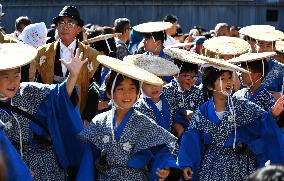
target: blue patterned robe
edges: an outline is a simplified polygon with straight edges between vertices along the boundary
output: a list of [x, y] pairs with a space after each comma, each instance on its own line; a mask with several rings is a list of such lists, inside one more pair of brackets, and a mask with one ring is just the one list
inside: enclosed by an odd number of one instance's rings
[[283, 81], [284, 73], [284, 65], [281, 63], [273, 59], [270, 59], [268, 63], [269, 63], [269, 71], [267, 75], [265, 77], [262, 83], [268, 91], [282, 92]]
[[[234, 122], [228, 106], [226, 106], [226, 110], [222, 120], [219, 119], [216, 114], [213, 99], [211, 99], [200, 106], [200, 108], [194, 115], [189, 127], [188, 131], [184, 133], [178, 158], [178, 164], [182, 167], [192, 167], [194, 175], [193, 176], [193, 180], [204, 180], [209, 181], [214, 180], [231, 181], [238, 181], [245, 180], [247, 176], [256, 170], [257, 166], [270, 159], [271, 163], [284, 163], [284, 141], [283, 134], [276, 124], [271, 112], [266, 112], [258, 106], [251, 102], [245, 99], [236, 99], [234, 96], [233, 100], [235, 113], [236, 113], [236, 122], [237, 130], [236, 141], [237, 145], [244, 143], [248, 144], [251, 152], [239, 151], [233, 148], [234, 137]], [[255, 137], [261, 137], [263, 141], [263, 144], [257, 144], [254, 146]]]
[[268, 111], [274, 105], [276, 101], [274, 97], [265, 89], [263, 85], [262, 85], [252, 94], [254, 95], [250, 95], [249, 90], [248, 88], [244, 88], [236, 92], [236, 93], [233, 95], [239, 99], [247, 99], [250, 101], [251, 101], [262, 108], [266, 111]]
[[175, 105], [174, 107], [175, 102], [169, 102], [167, 98], [162, 94], [161, 93], [160, 100], [161, 102], [162, 100], [162, 110], [160, 111], [155, 104], [150, 98], [143, 96], [140, 97], [135, 105], [135, 109], [142, 113], [146, 115], [153, 120], [160, 126], [167, 130], [167, 131], [171, 132], [173, 120], [175, 115], [172, 113], [176, 112], [174, 111]]
[[[18, 151], [20, 154], [20, 134], [19, 130], [21, 130], [21, 134], [23, 146], [23, 156], [22, 158], [27, 165], [35, 174], [35, 180], [66, 180], [66, 173], [65, 171], [69, 165], [79, 165], [82, 155], [81, 144], [77, 141], [76, 136], [83, 128], [78, 108], [74, 107], [67, 92], [65, 83], [58, 85], [50, 85], [52, 86], [36, 83], [21, 83], [20, 89], [12, 100], [13, 105], [29, 113], [34, 116], [48, 128], [49, 133], [47, 133], [37, 125], [25, 117], [16, 113], [11, 114], [8, 110], [0, 109], [0, 118], [5, 124], [5, 132], [13, 145]], [[51, 144], [42, 143], [33, 138], [35, 134], [41, 136], [50, 141]], [[17, 119], [17, 120], [12, 116], [14, 115]], [[73, 150], [76, 153], [72, 153]]]
[[[149, 180], [149, 172], [150, 174], [150, 180], [156, 179], [156, 174], [157, 168], [176, 167], [176, 164], [166, 145], [173, 148], [176, 141], [175, 137], [164, 129], [160, 127], [146, 116], [132, 108], [129, 111], [118, 127], [114, 128], [113, 126], [115, 122], [112, 116], [112, 110], [100, 114], [95, 117], [87, 129], [86, 127], [80, 134], [81, 139], [90, 142], [95, 148], [92, 153], [89, 148], [85, 154], [85, 158], [83, 160], [77, 180], [93, 180], [97, 177], [99, 181], [132, 181], [142, 181]], [[109, 168], [104, 170], [94, 171], [93, 163], [101, 150], [106, 150], [107, 154], [107, 158], [106, 158]], [[146, 169], [149, 164], [151, 165], [150, 170]]]
[[0, 120], [0, 155], [4, 161], [5, 171], [4, 176], [5, 174], [5, 180], [8, 181], [31, 181], [33, 180], [30, 174], [30, 170], [28, 169], [26, 165], [21, 159], [19, 155], [6, 136], [3, 131], [4, 124], [3, 126]]
[[183, 127], [186, 131], [187, 130], [189, 123], [189, 122], [183, 113], [187, 110], [190, 110], [194, 112], [194, 111], [198, 109], [200, 105], [204, 102], [204, 99], [202, 91], [196, 86], [195, 85], [189, 90], [185, 91], [181, 91], [181, 88], [180, 88], [176, 79], [173, 79], [170, 83], [165, 85], [163, 89], [163, 93], [165, 96], [169, 101], [174, 103], [175, 108], [173, 108], [173, 114], [175, 114], [174, 123], [180, 123]]

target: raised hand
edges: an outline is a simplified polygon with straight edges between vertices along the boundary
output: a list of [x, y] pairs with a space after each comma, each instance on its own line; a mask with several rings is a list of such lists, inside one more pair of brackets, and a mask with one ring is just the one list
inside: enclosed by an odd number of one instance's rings
[[71, 60], [68, 64], [65, 60], [61, 59], [60, 60], [66, 67], [72, 76], [73, 75], [77, 76], [79, 74], [82, 67], [88, 60], [88, 58], [86, 58], [83, 62], [82, 60], [83, 56], [83, 52], [79, 53], [79, 48], [77, 48], [76, 51], [75, 58], [74, 55], [72, 48], [71, 51]]
[[191, 168], [189, 167], [187, 167], [183, 169], [183, 171], [184, 179], [187, 180], [192, 179], [192, 177], [193, 173]]
[[281, 114], [284, 109], [284, 95], [280, 97], [276, 102], [272, 108], [272, 113], [275, 118], [276, 118]]
[[170, 172], [170, 169], [168, 168], [164, 169], [158, 169], [156, 173], [159, 178], [159, 181], [164, 181], [168, 176]]

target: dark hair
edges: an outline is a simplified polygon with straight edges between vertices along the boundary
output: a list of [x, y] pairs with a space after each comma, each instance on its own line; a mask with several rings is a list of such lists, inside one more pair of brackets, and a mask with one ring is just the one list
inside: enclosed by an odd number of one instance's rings
[[[114, 87], [114, 91], [118, 85], [125, 79], [129, 77], [126, 77], [121, 74], [117, 75], [117, 72], [111, 71], [107, 76], [105, 81], [106, 85], [106, 93], [111, 94], [112, 85], [116, 76], [118, 76], [117, 77], [116, 80]], [[137, 80], [130, 78], [128, 78], [132, 80], [135, 85], [135, 86], [137, 90], [137, 95], [139, 92], [140, 86], [140, 82]]]
[[159, 40], [163, 42], [162, 43], [167, 39], [167, 36], [165, 32], [163, 31], [158, 31], [160, 32], [145, 33], [143, 33], [143, 37], [147, 39], [149, 39], [153, 37], [155, 40]]
[[[92, 43], [91, 44], [90, 46], [98, 51], [100, 51], [104, 52], [104, 54], [115, 58], [116, 56], [116, 47], [114, 38], [108, 38], [107, 40], [103, 40]], [[111, 34], [113, 33], [113, 29], [110, 27], [104, 26], [106, 27], [100, 27], [96, 29], [93, 31], [89, 31], [88, 34], [88, 39], [103, 34]], [[110, 47], [111, 52], [110, 52], [106, 42], [107, 41]]]
[[262, 60], [258, 60], [254, 61], [246, 62], [241, 63], [241, 67], [245, 69], [247, 69], [247, 67], [252, 71], [255, 73], [259, 73], [263, 74], [263, 65], [264, 67], [264, 75], [261, 76], [264, 77], [265, 77], [268, 72], [268, 64], [267, 60], [264, 59], [262, 62]]
[[248, 177], [248, 181], [282, 181], [284, 177], [284, 166], [282, 165], [271, 165], [264, 167], [260, 169], [259, 169], [253, 173]]
[[230, 31], [235, 30], [240, 31], [238, 30], [241, 29], [236, 26], [231, 26], [230, 29]]
[[165, 21], [163, 22], [167, 22], [174, 23], [178, 21], [177, 17], [173, 15], [166, 15], [163, 20]]
[[21, 27], [19, 26], [22, 24], [26, 26], [30, 25], [32, 23], [30, 19], [28, 18], [30, 17], [25, 16], [21, 16], [17, 18], [15, 22], [15, 26], [16, 30], [18, 30], [19, 31]]
[[213, 67], [207, 67], [203, 69], [202, 82], [203, 86], [202, 88], [204, 96], [205, 101], [206, 101], [213, 96], [213, 90], [209, 90], [209, 87], [211, 87], [215, 88], [215, 83], [218, 78], [225, 72], [233, 73], [231, 71], [225, 70], [219, 70]]
[[198, 65], [196, 64], [194, 64], [182, 61], [177, 59], [173, 59], [174, 63], [177, 65], [180, 70], [180, 73], [194, 72], [196, 75], [198, 72]]
[[128, 28], [130, 24], [130, 20], [126, 18], [119, 18], [115, 20], [114, 24], [114, 28], [116, 33], [123, 33], [126, 29], [127, 28]]

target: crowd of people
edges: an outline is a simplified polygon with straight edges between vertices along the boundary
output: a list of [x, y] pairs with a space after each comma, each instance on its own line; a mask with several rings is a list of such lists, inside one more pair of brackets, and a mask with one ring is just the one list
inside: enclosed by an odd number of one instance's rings
[[269, 25], [252, 25], [244, 27], [230, 26], [226, 23], [218, 23], [213, 30], [207, 31], [198, 26], [191, 29], [188, 34], [183, 32], [176, 16], [167, 14], [161, 21], [147, 22], [133, 26], [128, 18], [115, 19], [113, 27], [85, 24], [76, 6], [65, 6], [53, 20], [49, 30], [43, 22], [33, 23], [29, 17], [23, 15], [15, 20], [15, 32], [9, 34], [1, 27], [0, 36], [0, 181], [58, 180], [79, 181], [83, 180], [116, 181], [158, 180], [163, 181], [197, 180], [212, 181], [216, 180], [233, 181], [275, 181], [284, 179], [284, 63], [284, 33]]

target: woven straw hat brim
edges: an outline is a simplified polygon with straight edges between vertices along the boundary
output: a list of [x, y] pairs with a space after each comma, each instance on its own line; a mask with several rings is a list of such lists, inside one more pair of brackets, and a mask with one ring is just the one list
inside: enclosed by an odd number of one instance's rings
[[276, 41], [275, 47], [276, 49], [276, 51], [283, 53], [284, 53], [284, 41]]
[[133, 64], [122, 61], [118, 59], [103, 55], [98, 55], [97, 58], [98, 61], [103, 65], [118, 73], [126, 76], [127, 77], [147, 83], [153, 85], [161, 86], [163, 83], [162, 79], [161, 79], [155, 75], [145, 70], [138, 67]]
[[172, 45], [168, 45], [164, 47], [166, 48], [177, 48], [182, 47], [195, 45], [197, 43], [193, 42], [190, 42], [192, 43], [176, 43]]
[[235, 65], [223, 60], [212, 58], [211, 58], [204, 56], [200, 55], [190, 52], [189, 51], [189, 56], [193, 56], [192, 57], [200, 59], [206, 62], [205, 64], [209, 65], [210, 67], [210, 65], [214, 67], [217, 67], [221, 69], [233, 71], [239, 71], [247, 73], [249, 73], [250, 72], [246, 70]]
[[277, 54], [275, 53], [277, 52], [264, 52], [262, 53], [248, 53], [241, 55], [238, 57], [227, 60], [227, 62], [232, 63], [236, 63], [249, 62], [258, 60], [265, 59], [269, 58]]
[[103, 40], [110, 39], [108, 38], [116, 37], [122, 35], [121, 33], [115, 33], [113, 34], [109, 34], [99, 35], [95, 37], [82, 41], [82, 43], [87, 44], [93, 43], [96, 42]]
[[250, 48], [251, 48], [250, 44], [246, 41], [242, 39], [234, 37], [221, 36], [219, 37], [214, 37], [207, 40], [203, 43], [204, 48], [212, 52], [223, 55], [237, 55], [249, 52]]
[[164, 59], [160, 57], [153, 56], [149, 56], [142, 54], [138, 54], [136, 55], [131, 55], [127, 56], [122, 60], [125, 62], [134, 64], [134, 65], [143, 69], [158, 76], [170, 76], [178, 74], [179, 70], [178, 66], [176, 65], [172, 62], [168, 60]]
[[21, 43], [4, 43], [0, 44], [0, 59], [1, 63], [0, 64], [0, 71], [3, 70], [7, 70], [16, 68], [29, 64], [36, 56], [38, 52], [34, 47]]
[[275, 27], [274, 27], [270, 25], [249, 25], [251, 26], [247, 26], [240, 29], [239, 32], [240, 34], [247, 35], [247, 36], [251, 35], [252, 30], [253, 31], [260, 30], [260, 31], [264, 29], [267, 30], [275, 30]]
[[270, 41], [272, 42], [280, 40], [284, 40], [284, 33], [278, 30], [267, 28], [269, 29], [251, 29], [248, 33], [247, 31], [246, 35], [256, 40], [263, 41]]
[[171, 28], [172, 24], [173, 23], [167, 22], [146, 22], [148, 23], [144, 23], [134, 26], [133, 29], [138, 32], [144, 33], [148, 33], [164, 31], [165, 30]]
[[206, 63], [206, 62], [198, 58], [196, 58], [193, 56], [191, 56], [190, 52], [186, 50], [175, 48], [166, 48], [163, 50], [165, 54], [171, 57], [179, 60], [185, 62], [195, 64], [202, 64]]

